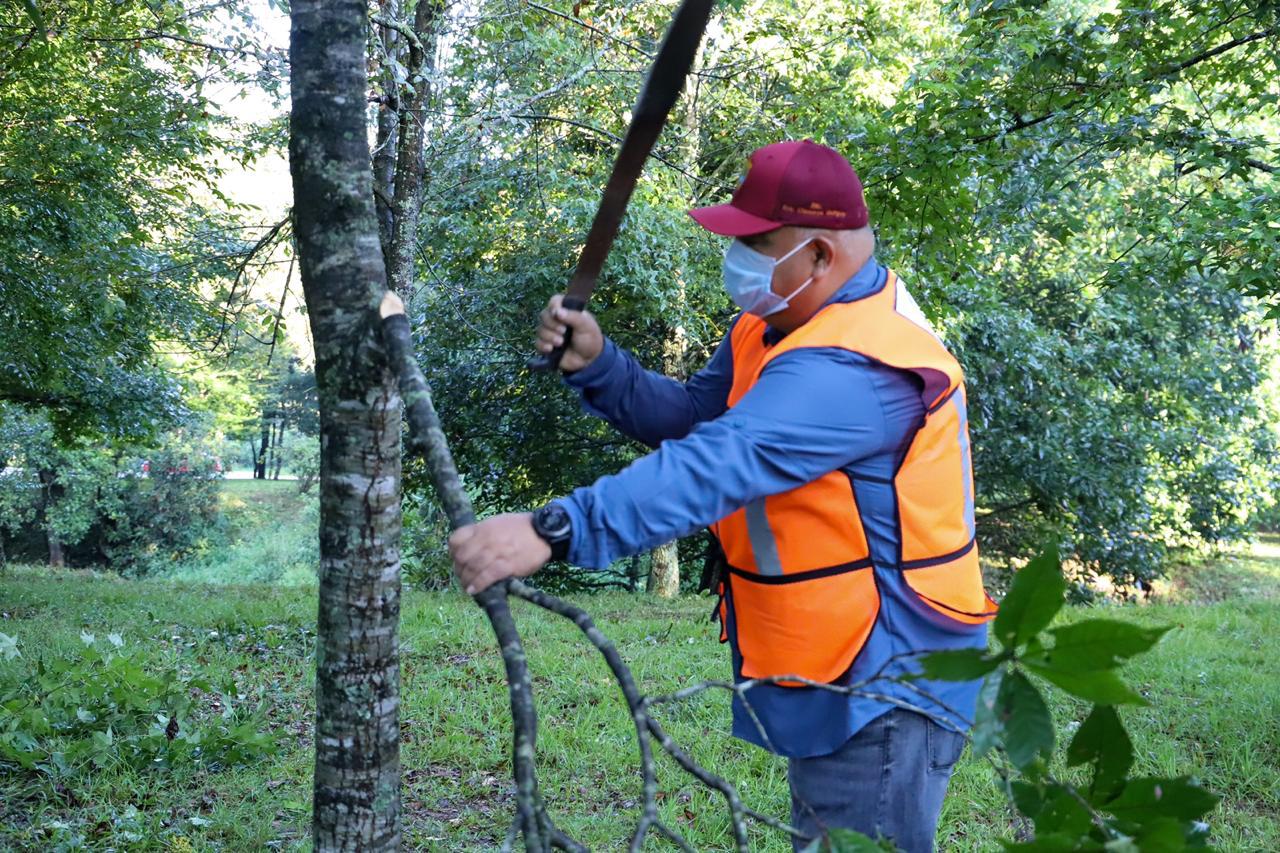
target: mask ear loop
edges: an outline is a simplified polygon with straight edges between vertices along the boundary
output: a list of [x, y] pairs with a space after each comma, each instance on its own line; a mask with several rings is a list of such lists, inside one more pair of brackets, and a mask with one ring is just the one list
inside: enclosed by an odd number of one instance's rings
[[799, 244], [783, 256], [775, 261], [774, 264], [775, 268], [782, 263], [798, 252], [808, 244], [814, 242], [815, 238], [811, 236]]
[[[811, 275], [804, 283], [791, 293], [784, 297], [780, 297], [784, 302], [776, 311], [784, 310], [788, 307], [790, 307], [791, 301], [811, 284], [816, 277]], [[815, 238], [810, 237], [795, 247], [782, 257], [775, 261], [775, 268], [780, 265], [803, 248], [810, 243], [814, 242]]]
[[785, 307], [789, 307], [792, 299], [803, 291], [813, 282], [815, 278], [814, 276], [810, 276], [802, 285], [786, 297], [782, 297], [785, 303]]

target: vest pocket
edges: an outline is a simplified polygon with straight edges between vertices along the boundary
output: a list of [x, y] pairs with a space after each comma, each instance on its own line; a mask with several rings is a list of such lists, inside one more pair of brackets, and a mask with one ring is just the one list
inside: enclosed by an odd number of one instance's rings
[[983, 587], [976, 548], [971, 544], [957, 554], [946, 555], [936, 560], [925, 560], [903, 563], [903, 576], [907, 585], [921, 602], [934, 612], [944, 617], [942, 623], [957, 628], [966, 628], [988, 622], [995, 616], [997, 605], [986, 593]]
[[[731, 568], [730, 582], [734, 606], [737, 645], [742, 658], [742, 675], [749, 678], [793, 675], [823, 683], [832, 682], [849, 668], [872, 630], [879, 608], [879, 596], [870, 565], [855, 564], [846, 567], [780, 576], [762, 576]], [[798, 686], [800, 682], [783, 682], [787, 686]]]

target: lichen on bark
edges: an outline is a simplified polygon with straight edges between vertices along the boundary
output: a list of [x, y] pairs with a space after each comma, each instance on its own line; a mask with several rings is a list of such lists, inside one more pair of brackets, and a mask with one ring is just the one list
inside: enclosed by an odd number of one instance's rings
[[397, 385], [372, 324], [374, 307], [387, 285], [372, 202], [372, 181], [364, 115], [366, 9], [360, 0], [295, 0], [292, 6], [290, 162], [294, 188], [294, 220], [302, 282], [315, 348], [321, 424], [320, 563], [316, 669], [316, 748], [314, 777], [313, 840], [316, 850], [394, 850], [400, 847], [399, 683], [398, 628], [400, 601], [399, 559], [400, 403]]

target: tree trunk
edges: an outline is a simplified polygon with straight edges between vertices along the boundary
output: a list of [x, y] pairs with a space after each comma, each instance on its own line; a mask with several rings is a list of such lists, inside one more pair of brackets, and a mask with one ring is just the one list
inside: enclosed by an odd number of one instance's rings
[[[381, 96], [377, 116], [377, 130], [373, 163], [375, 203], [379, 232], [385, 263], [390, 265], [392, 228], [394, 223], [393, 202], [395, 191], [395, 169], [399, 120], [398, 87], [389, 59], [400, 60], [403, 53], [401, 35], [389, 26], [379, 26], [379, 37], [384, 56], [379, 82]], [[380, 14], [385, 18], [396, 19], [400, 14], [400, 0], [378, 0]]]
[[293, 0], [290, 55], [292, 100], [290, 156], [300, 268], [315, 349], [321, 425], [320, 572], [317, 653], [313, 842], [316, 850], [396, 850], [400, 845], [400, 813], [398, 624], [400, 587], [399, 533], [400, 397], [380, 345], [376, 309], [386, 283], [377, 222], [366, 128], [365, 7], [363, 0]]
[[49, 521], [49, 511], [64, 495], [65, 487], [59, 482], [55, 472], [50, 469], [40, 469], [37, 474], [42, 486], [42, 491], [40, 512], [45, 531], [48, 551], [48, 565], [53, 568], [65, 568], [65, 557], [63, 545], [58, 535]]
[[647, 586], [647, 592], [666, 598], [675, 597], [679, 592], [680, 578], [679, 571], [678, 548], [676, 542], [671, 542], [651, 550], [651, 563]]
[[270, 438], [271, 423], [265, 410], [263, 411], [262, 420], [260, 442], [254, 464], [254, 479], [266, 479], [266, 462]]
[[280, 418], [277, 423], [275, 436], [273, 444], [274, 467], [272, 479], [278, 481], [280, 477], [283, 460], [283, 455], [282, 450], [283, 446], [284, 424], [284, 419]]
[[418, 0], [412, 31], [418, 37], [408, 45], [408, 65], [411, 87], [400, 93], [397, 100], [400, 106], [392, 231], [388, 257], [387, 274], [390, 288], [408, 299], [412, 284], [424, 169], [424, 145], [425, 137], [423, 110], [429, 95], [426, 77], [434, 63], [434, 41], [433, 32], [441, 5], [440, 0]]
[[[648, 592], [665, 598], [678, 596], [680, 585], [680, 574], [677, 542], [670, 542], [652, 550], [650, 556], [650, 571], [646, 587]], [[684, 359], [687, 346], [687, 337], [683, 327], [675, 326], [668, 335], [663, 347], [663, 368], [666, 375], [683, 380], [685, 374]], [[677, 305], [684, 305], [684, 287], [681, 281], [677, 293]]]

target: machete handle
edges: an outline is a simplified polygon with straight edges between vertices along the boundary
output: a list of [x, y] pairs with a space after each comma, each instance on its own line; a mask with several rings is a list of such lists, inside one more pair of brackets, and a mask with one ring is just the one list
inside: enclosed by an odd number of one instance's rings
[[[563, 336], [564, 342], [549, 353], [536, 355], [527, 362], [528, 369], [535, 372], [549, 372], [558, 369], [561, 359], [572, 341], [573, 327], [566, 324], [566, 329]], [[582, 311], [586, 306], [586, 301], [578, 297], [567, 295], [562, 298], [561, 308], [573, 311]]]

